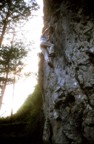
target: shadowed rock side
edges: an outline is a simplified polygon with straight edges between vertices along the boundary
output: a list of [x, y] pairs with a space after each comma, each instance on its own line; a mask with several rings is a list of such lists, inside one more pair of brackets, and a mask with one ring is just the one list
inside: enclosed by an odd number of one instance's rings
[[50, 40], [54, 45], [55, 56], [53, 59], [53, 67], [49, 66], [44, 58], [42, 80], [43, 94], [44, 108], [45, 120], [44, 131], [43, 136], [44, 144], [84, 144], [82, 143], [89, 144], [94, 144], [94, 18], [92, 4], [88, 1], [82, 1], [66, 0], [44, 0], [44, 30], [49, 25], [51, 25], [53, 29], [49, 34]]

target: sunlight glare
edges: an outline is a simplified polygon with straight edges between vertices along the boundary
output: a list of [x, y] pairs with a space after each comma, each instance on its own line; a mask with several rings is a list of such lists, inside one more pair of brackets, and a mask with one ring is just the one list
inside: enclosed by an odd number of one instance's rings
[[[38, 71], [38, 65], [39, 59], [37, 55], [40, 51], [39, 42], [40, 44], [40, 36], [43, 25], [43, 1], [41, 0], [36, 0], [39, 5], [40, 5], [40, 9], [36, 12], [38, 16], [35, 17], [29, 20], [27, 23], [21, 30], [23, 29], [24, 31], [24, 42], [26, 39], [28, 43], [29, 41], [33, 40], [34, 42], [34, 50], [31, 50], [31, 52], [29, 52], [28, 60], [28, 64], [24, 69], [24, 71], [28, 72], [29, 70], [32, 73], [37, 73]], [[14, 98], [12, 101], [13, 87], [13, 86], [8, 85], [6, 89], [5, 95], [3, 99], [3, 102], [2, 107], [0, 111], [0, 116], [3, 117], [9, 116], [11, 113], [11, 109], [13, 105], [13, 113], [16, 113], [17, 111], [24, 102], [29, 94], [31, 94], [34, 90], [34, 88], [37, 83], [37, 79], [31, 75], [31, 76], [27, 78], [23, 81], [20, 80], [20, 81], [16, 83], [15, 88], [15, 93]], [[30, 49], [32, 49], [32, 45], [30, 46]]]

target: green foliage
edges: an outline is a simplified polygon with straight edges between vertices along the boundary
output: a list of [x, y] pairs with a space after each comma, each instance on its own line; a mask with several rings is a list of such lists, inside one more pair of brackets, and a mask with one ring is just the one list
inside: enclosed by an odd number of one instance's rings
[[7, 84], [15, 84], [16, 80], [15, 79], [16, 76], [18, 78], [21, 74], [22, 69], [24, 68], [24, 64], [23, 59], [24, 58], [27, 56], [27, 52], [22, 44], [23, 43], [15, 43], [15, 44], [9, 47], [5, 46], [6, 47], [1, 47], [0, 50], [0, 97], [1, 95], [0, 104], [0, 108], [2, 104], [2, 101], [5, 91]]
[[[43, 125], [44, 121], [42, 107], [42, 95], [41, 90], [39, 85], [37, 85], [34, 90], [33, 94], [29, 95], [25, 102], [15, 115], [11, 116], [13, 117], [1, 118], [0, 121], [0, 139], [3, 139], [4, 142], [6, 139], [10, 139], [9, 140], [13, 138], [13, 141], [15, 138], [17, 143], [18, 143], [20, 143], [26, 140], [26, 143], [24, 144], [27, 144], [27, 139], [28, 140], [34, 144], [42, 144], [42, 137]], [[19, 138], [20, 138], [20, 142], [19, 142]], [[28, 143], [29, 144], [29, 141]]]
[[16, 24], [20, 22], [20, 24], [26, 22], [31, 15], [31, 11], [36, 10], [39, 8], [35, 0], [31, 0], [31, 2], [27, 3], [23, 0], [2, 0], [4, 1], [0, 1], [0, 47], [2, 46], [3, 40], [6, 34], [10, 35], [9, 34], [9, 30], [11, 35], [11, 31], [13, 34], [12, 30], [13, 31], [14, 28], [15, 30], [15, 24]]
[[0, 50], [0, 73], [2, 73], [8, 71], [12, 73], [13, 70], [15, 73], [15, 69], [17, 72], [17, 69], [19, 69], [25, 64], [23, 63], [22, 62], [23, 58], [26, 57], [27, 52], [23, 46], [18, 43], [10, 47], [4, 46], [6, 47], [1, 47]]
[[[34, 93], [28, 96], [28, 97], [22, 106], [18, 111], [15, 116], [15, 117], [19, 118], [17, 117], [24, 117], [24, 120], [25, 119], [29, 117], [31, 117], [29, 116], [34, 114], [35, 115], [36, 114], [37, 116], [38, 112], [38, 111], [40, 107], [42, 104], [42, 96], [41, 98], [42, 95], [41, 90], [39, 85], [38, 84], [35, 88], [34, 92], [32, 92]], [[25, 115], [26, 117], [23, 116]]]
[[2, 0], [4, 1], [0, 1], [0, 12], [2, 20], [2, 21], [5, 20], [5, 19], [8, 14], [8, 19], [9, 23], [11, 21], [18, 21], [20, 19], [24, 19], [30, 15], [32, 10], [37, 10], [38, 8], [38, 6], [35, 0], [31, 0], [31, 3], [30, 1], [28, 5], [24, 0], [13, 0], [15, 1], [9, 0]]

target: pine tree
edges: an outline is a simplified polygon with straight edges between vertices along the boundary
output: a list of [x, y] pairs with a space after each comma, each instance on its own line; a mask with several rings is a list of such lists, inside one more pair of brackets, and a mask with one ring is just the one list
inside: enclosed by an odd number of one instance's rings
[[0, 92], [1, 90], [0, 99], [0, 108], [2, 104], [2, 101], [5, 91], [7, 85], [10, 84], [15, 84], [15, 78], [16, 76], [20, 76], [22, 70], [24, 66], [23, 58], [27, 55], [27, 52], [24, 47], [21, 46], [23, 45], [18, 43], [10, 47], [6, 47], [0, 48]]
[[31, 15], [31, 11], [39, 9], [38, 8], [38, 7], [37, 3], [33, 0], [30, 0], [32, 1], [28, 4], [23, 0], [3, 0], [1, 1], [0, 2], [0, 48], [2, 45], [2, 43], [5, 35], [7, 31], [7, 29], [11, 29], [15, 23], [19, 21], [20, 20], [27, 20], [30, 15]]

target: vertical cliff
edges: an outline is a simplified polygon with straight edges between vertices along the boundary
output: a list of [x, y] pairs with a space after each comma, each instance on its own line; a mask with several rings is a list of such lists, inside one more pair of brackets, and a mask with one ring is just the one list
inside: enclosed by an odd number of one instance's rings
[[55, 53], [55, 57], [53, 57], [53, 67], [50, 67], [45, 59], [43, 59], [42, 72], [43, 72], [41, 76], [43, 93], [43, 106], [45, 118], [45, 122], [43, 135], [43, 139], [45, 144], [84, 144], [82, 143], [89, 144], [94, 144], [94, 13], [92, 3], [89, 2], [89, 0], [81, 0], [77, 1], [73, 0], [44, 0], [44, 29], [50, 24], [52, 26], [52, 30], [50, 33], [50, 40], [54, 45]]

